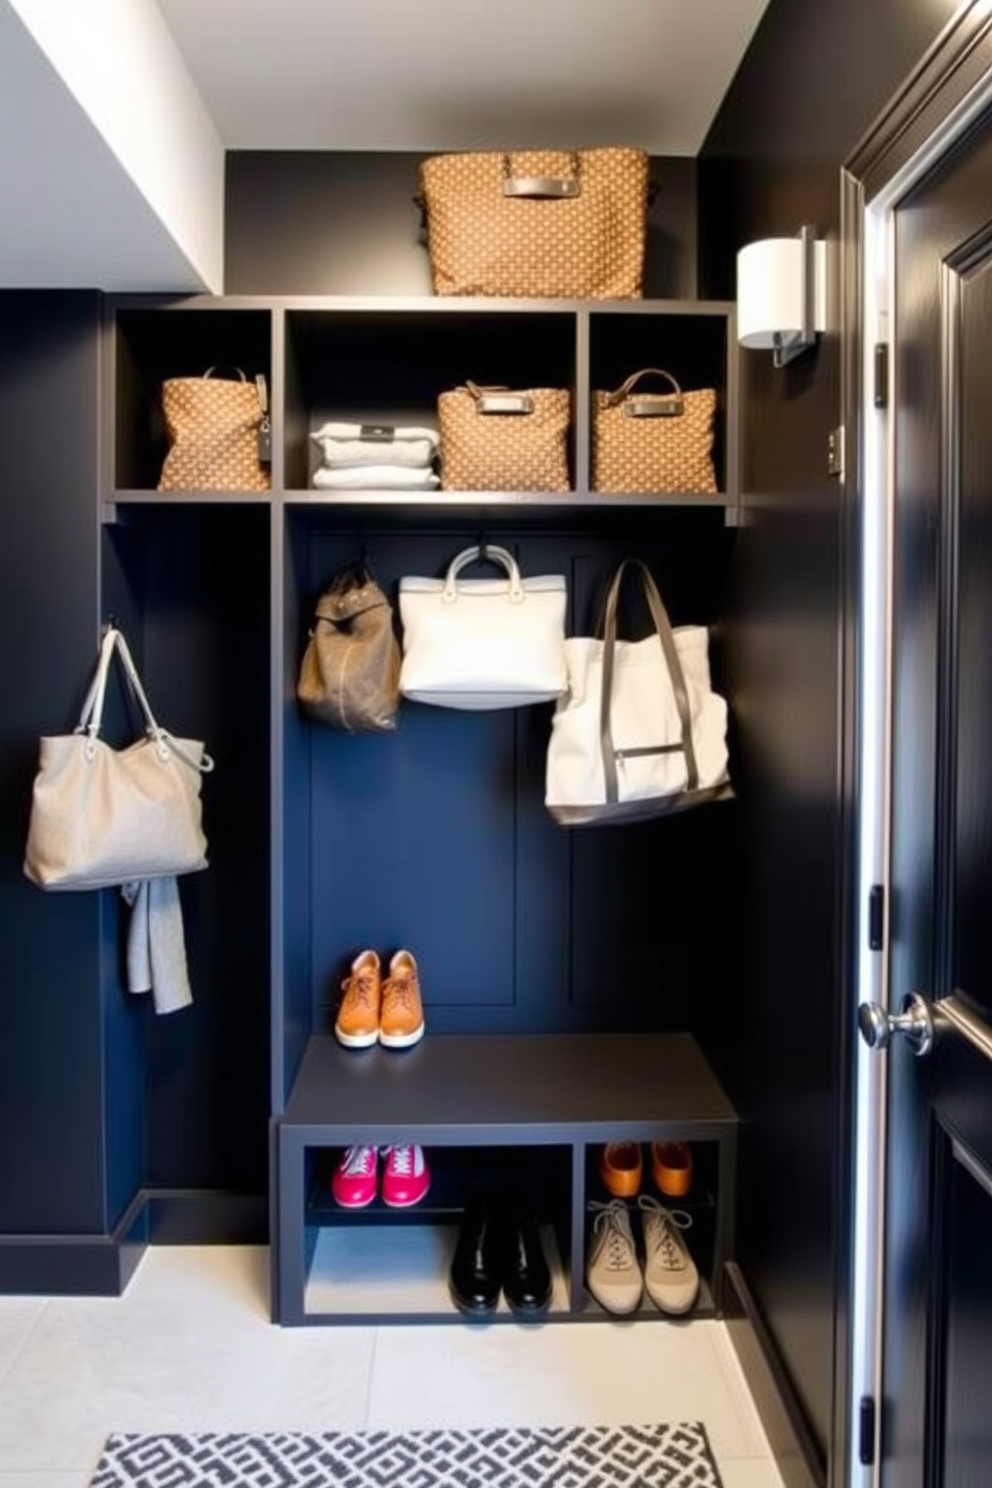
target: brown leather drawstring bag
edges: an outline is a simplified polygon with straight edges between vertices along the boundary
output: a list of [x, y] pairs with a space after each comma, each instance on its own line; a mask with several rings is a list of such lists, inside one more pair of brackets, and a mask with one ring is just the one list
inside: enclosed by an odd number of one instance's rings
[[328, 726], [350, 733], [393, 732], [399, 703], [400, 647], [393, 628], [393, 615], [389, 600], [363, 565], [340, 573], [316, 603], [313, 624], [303, 656], [297, 686], [297, 698], [305, 713]]

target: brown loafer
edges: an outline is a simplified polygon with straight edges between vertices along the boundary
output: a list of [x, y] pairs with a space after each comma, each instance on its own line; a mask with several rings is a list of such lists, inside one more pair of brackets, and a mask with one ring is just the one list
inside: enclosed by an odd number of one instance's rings
[[601, 1154], [599, 1168], [601, 1178], [608, 1191], [614, 1196], [623, 1198], [635, 1196], [640, 1189], [643, 1173], [640, 1145], [632, 1140], [605, 1144]]
[[685, 1142], [677, 1141], [666, 1142], [654, 1141], [651, 1145], [652, 1176], [655, 1184], [660, 1192], [669, 1196], [684, 1196], [691, 1188], [693, 1163], [691, 1149]]

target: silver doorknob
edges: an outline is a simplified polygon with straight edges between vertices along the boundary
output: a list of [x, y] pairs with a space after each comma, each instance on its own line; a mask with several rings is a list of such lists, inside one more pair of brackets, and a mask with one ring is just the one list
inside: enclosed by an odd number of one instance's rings
[[904, 1034], [914, 1055], [921, 1056], [929, 1053], [933, 1045], [934, 1025], [929, 1005], [923, 997], [915, 992], [904, 997], [901, 1014], [895, 1016], [876, 1003], [862, 1003], [858, 1011], [859, 1032], [870, 1049], [879, 1050], [887, 1048], [894, 1033]]

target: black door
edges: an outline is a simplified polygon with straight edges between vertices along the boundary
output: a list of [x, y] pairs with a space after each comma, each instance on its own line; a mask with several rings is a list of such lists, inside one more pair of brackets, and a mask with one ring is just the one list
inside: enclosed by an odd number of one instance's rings
[[911, 1039], [893, 1038], [889, 1059], [881, 1479], [883, 1488], [988, 1488], [992, 1483], [992, 119], [986, 116], [894, 210], [894, 323], [892, 327], [894, 470], [890, 1001], [896, 1011], [909, 993], [922, 994], [932, 1009], [935, 1031], [932, 1052], [916, 1058]]

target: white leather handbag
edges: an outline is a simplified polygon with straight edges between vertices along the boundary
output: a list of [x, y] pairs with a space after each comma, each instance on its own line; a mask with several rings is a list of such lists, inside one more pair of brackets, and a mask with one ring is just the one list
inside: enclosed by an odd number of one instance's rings
[[[403, 577], [399, 585], [399, 607], [403, 633], [403, 655], [399, 691], [410, 700], [446, 707], [473, 710], [514, 708], [555, 699], [564, 691], [567, 681], [564, 648], [566, 581], [563, 574], [523, 578], [511, 553], [501, 546], [467, 547], [452, 560], [445, 578]], [[461, 579], [460, 574], [470, 563], [493, 561], [505, 570], [507, 578]]]
[[[601, 639], [580, 637], [567, 640], [568, 691], [559, 701], [552, 723], [546, 766], [546, 804], [556, 821], [569, 826], [634, 822], [733, 794], [727, 772], [727, 706], [711, 687], [706, 626], [688, 626], [673, 630], [651, 574], [640, 560], [625, 560], [614, 575], [606, 601]], [[656, 630], [636, 643], [617, 639], [617, 608], [621, 581], [628, 568], [638, 568]]]

